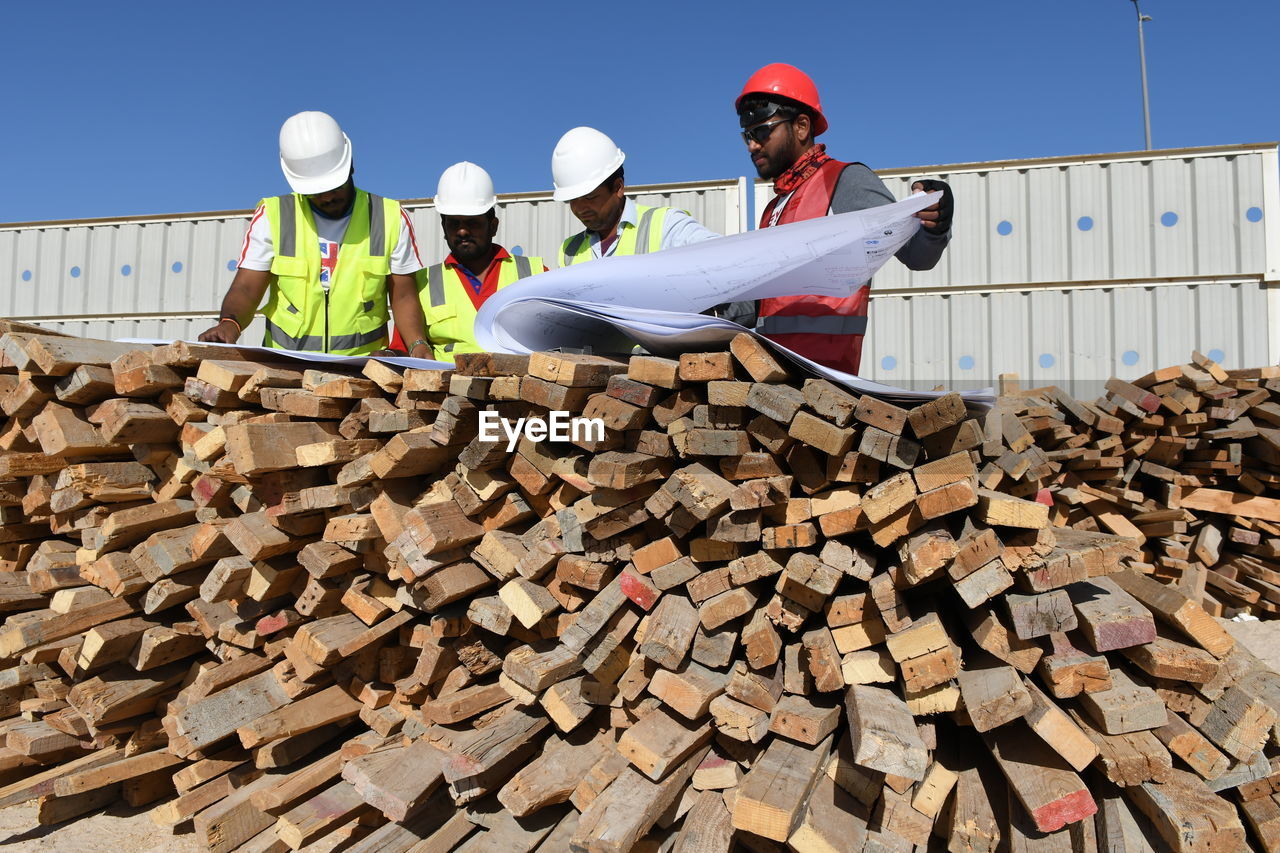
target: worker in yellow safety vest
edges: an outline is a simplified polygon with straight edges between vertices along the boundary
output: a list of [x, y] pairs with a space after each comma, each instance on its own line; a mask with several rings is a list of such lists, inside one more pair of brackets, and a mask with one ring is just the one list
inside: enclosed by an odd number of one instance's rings
[[[640, 205], [625, 195], [624, 153], [609, 136], [591, 127], [577, 127], [566, 132], [558, 142], [552, 154], [553, 200], [568, 202], [572, 213], [586, 228], [562, 241], [559, 260], [561, 268], [599, 258], [644, 254], [697, 243], [720, 236], [705, 227], [686, 212], [668, 207]], [[736, 302], [716, 306], [706, 312], [752, 327], [755, 322], [755, 303]]]
[[[494, 293], [532, 275], [547, 271], [541, 258], [512, 254], [494, 241], [499, 222], [496, 212], [497, 201], [491, 176], [478, 165], [464, 161], [449, 167], [441, 176], [434, 202], [441, 219], [443, 235], [450, 252], [444, 261], [419, 272], [416, 277], [418, 292], [427, 326], [427, 336], [433, 359], [453, 362], [455, 354], [481, 351], [475, 341], [474, 324], [479, 309]], [[404, 350], [403, 341], [398, 334], [390, 347], [394, 350]]]
[[200, 341], [235, 343], [266, 294], [263, 310], [266, 327], [264, 347], [345, 355], [366, 355], [387, 347], [387, 322], [393, 314], [397, 332], [412, 342], [415, 357], [429, 358], [421, 307], [417, 299], [414, 273], [422, 268], [409, 219], [399, 203], [355, 187], [351, 142], [333, 118], [322, 112], [301, 112], [287, 119], [280, 131], [280, 162], [293, 193], [262, 199], [253, 214], [232, 284], [222, 303], [219, 322], [199, 336]]

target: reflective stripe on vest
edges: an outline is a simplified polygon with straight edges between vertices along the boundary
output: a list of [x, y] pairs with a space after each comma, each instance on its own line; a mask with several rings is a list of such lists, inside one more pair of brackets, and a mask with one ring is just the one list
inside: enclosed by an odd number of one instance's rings
[[650, 235], [653, 221], [657, 208], [647, 208], [641, 213], [636, 228], [634, 254], [647, 254], [650, 250]]
[[313, 352], [321, 352], [324, 348], [324, 337], [309, 335], [298, 338], [291, 337], [268, 319], [265, 320], [266, 336], [275, 344], [275, 348], [282, 348], [296, 351]]
[[832, 335], [865, 335], [868, 325], [868, 318], [864, 316], [836, 315], [816, 316], [794, 315], [770, 315], [761, 318], [759, 332], [766, 335], [777, 334], [801, 334], [806, 333]]
[[385, 210], [382, 197], [369, 193], [370, 228], [369, 245], [368, 251], [370, 256], [380, 256], [388, 254], [386, 247], [386, 239]]
[[[474, 339], [474, 325], [477, 312], [469, 291], [471, 285], [462, 281], [459, 271], [450, 269], [443, 263], [437, 263], [417, 274], [419, 293], [427, 325], [427, 340], [431, 345], [435, 359], [450, 361], [452, 354], [480, 351]], [[497, 274], [496, 289], [500, 290], [520, 280], [543, 271], [544, 265], [541, 258], [521, 255], [509, 255], [501, 261]]]
[[276, 250], [271, 267], [272, 277], [268, 299], [263, 311], [267, 324], [264, 346], [345, 355], [369, 354], [385, 345], [389, 316], [386, 279], [390, 272], [389, 247], [398, 241], [401, 215], [398, 203], [357, 189], [348, 226], [339, 246], [338, 257], [327, 293], [320, 283], [320, 240], [306, 198], [291, 194], [263, 199]]
[[[637, 205], [637, 222], [629, 227], [629, 223], [620, 223], [620, 229], [611, 257], [651, 253], [661, 249], [661, 238], [667, 212], [673, 208]], [[566, 239], [561, 248], [561, 267], [567, 266], [594, 258], [591, 248], [589, 231], [583, 231]]]
[[296, 234], [296, 208], [291, 194], [277, 197], [280, 214], [280, 239], [276, 254], [285, 257], [297, 257]]
[[443, 263], [433, 265], [428, 268], [428, 277], [430, 308], [441, 308], [447, 305], [447, 297], [445, 291], [444, 275], [445, 265]]

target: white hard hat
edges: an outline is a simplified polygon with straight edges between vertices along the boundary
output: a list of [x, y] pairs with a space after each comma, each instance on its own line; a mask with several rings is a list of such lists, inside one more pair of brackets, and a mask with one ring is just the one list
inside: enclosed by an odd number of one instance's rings
[[334, 119], [326, 113], [315, 111], [305, 111], [294, 115], [285, 121], [280, 131], [279, 140], [281, 167], [289, 184], [295, 192], [306, 195], [328, 192], [343, 185], [350, 175], [352, 156], [351, 142]]
[[441, 215], [462, 216], [480, 216], [496, 206], [496, 195], [491, 177], [484, 169], [474, 163], [463, 161], [451, 166], [441, 175], [434, 201], [437, 210]]
[[623, 165], [625, 154], [606, 134], [589, 127], [577, 127], [566, 132], [557, 143], [552, 156], [552, 172], [555, 187], [553, 197], [555, 201], [569, 201], [592, 192]]

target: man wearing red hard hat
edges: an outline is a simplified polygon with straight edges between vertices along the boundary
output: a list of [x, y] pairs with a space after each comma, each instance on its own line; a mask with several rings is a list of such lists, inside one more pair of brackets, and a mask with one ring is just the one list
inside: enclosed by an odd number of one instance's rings
[[[847, 163], [832, 159], [815, 139], [829, 128], [814, 82], [794, 66], [775, 62], [752, 74], [735, 103], [744, 140], [759, 177], [773, 180], [776, 194], [762, 213], [760, 228], [884, 205], [896, 201], [882, 182], [867, 166], [858, 162]], [[857, 374], [867, 324], [870, 282], [848, 297], [801, 295], [761, 299], [758, 331], [787, 348], [827, 366]], [[952, 192], [946, 183], [934, 180], [914, 181], [912, 190], [943, 191], [940, 202], [917, 213], [922, 227], [896, 255], [911, 270], [933, 269], [949, 241], [953, 207]]]

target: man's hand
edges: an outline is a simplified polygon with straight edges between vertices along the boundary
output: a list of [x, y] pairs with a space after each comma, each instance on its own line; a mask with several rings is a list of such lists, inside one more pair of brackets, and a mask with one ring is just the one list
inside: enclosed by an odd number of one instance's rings
[[940, 234], [945, 233], [950, 229], [953, 217], [954, 199], [951, 189], [946, 182], [932, 179], [921, 179], [914, 182], [911, 186], [911, 192], [928, 192], [941, 191], [943, 195], [939, 202], [916, 213], [916, 217], [921, 220], [922, 227], [931, 232]]
[[433, 351], [427, 344], [419, 344], [413, 348], [409, 354], [410, 357], [422, 359], [433, 359]]
[[198, 336], [198, 340], [202, 342], [223, 343], [231, 344], [237, 341], [241, 333], [239, 328], [234, 321], [224, 318], [216, 325], [205, 331]]

